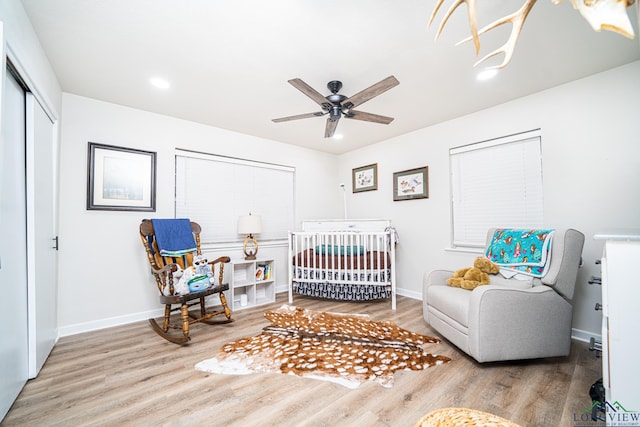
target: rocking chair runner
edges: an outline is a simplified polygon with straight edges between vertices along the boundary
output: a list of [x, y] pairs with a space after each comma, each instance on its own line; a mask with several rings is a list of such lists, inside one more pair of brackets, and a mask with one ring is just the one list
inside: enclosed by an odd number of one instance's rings
[[[215, 270], [215, 265], [219, 263], [219, 274], [217, 283], [203, 290], [179, 295], [174, 295], [173, 273], [178, 270], [178, 266], [184, 270], [192, 264], [194, 253], [189, 253], [179, 256], [162, 256], [157, 244], [157, 240], [152, 221], [145, 219], [140, 225], [139, 229], [141, 241], [144, 246], [160, 295], [160, 302], [165, 305], [164, 319], [161, 327], [152, 317], [149, 322], [153, 330], [166, 340], [179, 344], [187, 343], [191, 338], [189, 334], [189, 328], [191, 324], [199, 322], [210, 324], [218, 324], [232, 322], [230, 310], [223, 291], [230, 289], [228, 285], [223, 283], [224, 264], [230, 262], [230, 258], [225, 255], [207, 263]], [[212, 294], [218, 294], [221, 305], [221, 310], [207, 311], [205, 304], [205, 297]], [[201, 255], [200, 240], [201, 227], [196, 222], [190, 222], [191, 228], [196, 246], [196, 254]], [[176, 311], [180, 311], [180, 324], [171, 323], [171, 314]], [[210, 319], [214, 317], [223, 314], [227, 319], [216, 321]], [[182, 329], [182, 334], [171, 334], [170, 329]], [[199, 310], [190, 311], [189, 308], [199, 304]], [[163, 291], [168, 288], [171, 295], [167, 296]]]

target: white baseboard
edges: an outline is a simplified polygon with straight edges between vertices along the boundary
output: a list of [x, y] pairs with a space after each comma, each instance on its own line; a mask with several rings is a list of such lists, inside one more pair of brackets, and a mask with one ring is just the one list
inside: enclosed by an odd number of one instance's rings
[[602, 342], [602, 338], [601, 334], [598, 334], [593, 332], [572, 328], [572, 339], [579, 341], [585, 342], [589, 343], [592, 337], [597, 341]]
[[396, 294], [399, 295], [407, 297], [413, 299], [422, 301], [422, 293], [399, 288], [397, 289], [396, 290]]
[[162, 317], [164, 314], [164, 308], [157, 309], [144, 312], [135, 313], [127, 315], [108, 318], [82, 323], [61, 327], [58, 330], [59, 337], [61, 337], [98, 330], [111, 327], [123, 325], [152, 318]]

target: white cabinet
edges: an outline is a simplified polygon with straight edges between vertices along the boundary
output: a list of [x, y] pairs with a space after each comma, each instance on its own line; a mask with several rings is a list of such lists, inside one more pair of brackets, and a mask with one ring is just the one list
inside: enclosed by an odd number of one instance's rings
[[232, 311], [240, 310], [261, 305], [275, 302], [275, 261], [271, 259], [259, 259], [255, 260], [231, 260], [230, 296], [231, 306]]
[[594, 237], [605, 241], [603, 256], [601, 260], [602, 274], [602, 341], [603, 381], [607, 406], [607, 424], [620, 425], [632, 425], [630, 424], [615, 424], [632, 415], [640, 416], [640, 388], [637, 383], [640, 378], [640, 365], [637, 358], [640, 353], [640, 339], [638, 339], [638, 329], [640, 325], [640, 285], [637, 270], [637, 265], [640, 258], [640, 232], [628, 233], [599, 234]]

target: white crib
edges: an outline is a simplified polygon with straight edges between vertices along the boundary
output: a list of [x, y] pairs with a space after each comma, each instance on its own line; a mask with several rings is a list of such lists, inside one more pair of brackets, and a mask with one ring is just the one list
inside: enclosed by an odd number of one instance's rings
[[303, 231], [289, 232], [289, 303], [292, 304], [294, 294], [348, 301], [364, 301], [386, 299], [391, 299], [392, 309], [396, 308], [395, 253], [396, 233], [388, 220], [323, 220], [303, 222]]

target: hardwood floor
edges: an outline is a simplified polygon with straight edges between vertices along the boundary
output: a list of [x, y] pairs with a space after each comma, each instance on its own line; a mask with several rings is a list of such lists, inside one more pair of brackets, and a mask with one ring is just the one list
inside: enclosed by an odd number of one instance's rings
[[[570, 357], [505, 363], [478, 364], [447, 342], [426, 346], [429, 352], [451, 356], [452, 362], [422, 371], [404, 371], [397, 374], [392, 389], [368, 382], [353, 390], [332, 383], [286, 375], [268, 374], [241, 376], [223, 376], [196, 371], [193, 366], [201, 360], [213, 357], [224, 343], [243, 337], [258, 334], [268, 323], [262, 315], [265, 310], [275, 308], [286, 302], [286, 294], [279, 294], [276, 304], [234, 312], [235, 323], [213, 326], [200, 324], [192, 327], [192, 342], [186, 346], [172, 344], [155, 335], [146, 321], [108, 329], [61, 338], [37, 378], [28, 382], [2, 423], [6, 426], [162, 426], [412, 426], [425, 414], [435, 409], [450, 406], [471, 408], [493, 413], [525, 426], [575, 426], [574, 418], [592, 405], [588, 393], [589, 386], [601, 376], [600, 361], [585, 343], [573, 342]], [[368, 313], [376, 320], [392, 320], [400, 326], [415, 332], [437, 336], [422, 319], [422, 302], [399, 296], [397, 311], [392, 313], [389, 302], [365, 303], [345, 303], [297, 297], [294, 304], [311, 309], [351, 313]]]

